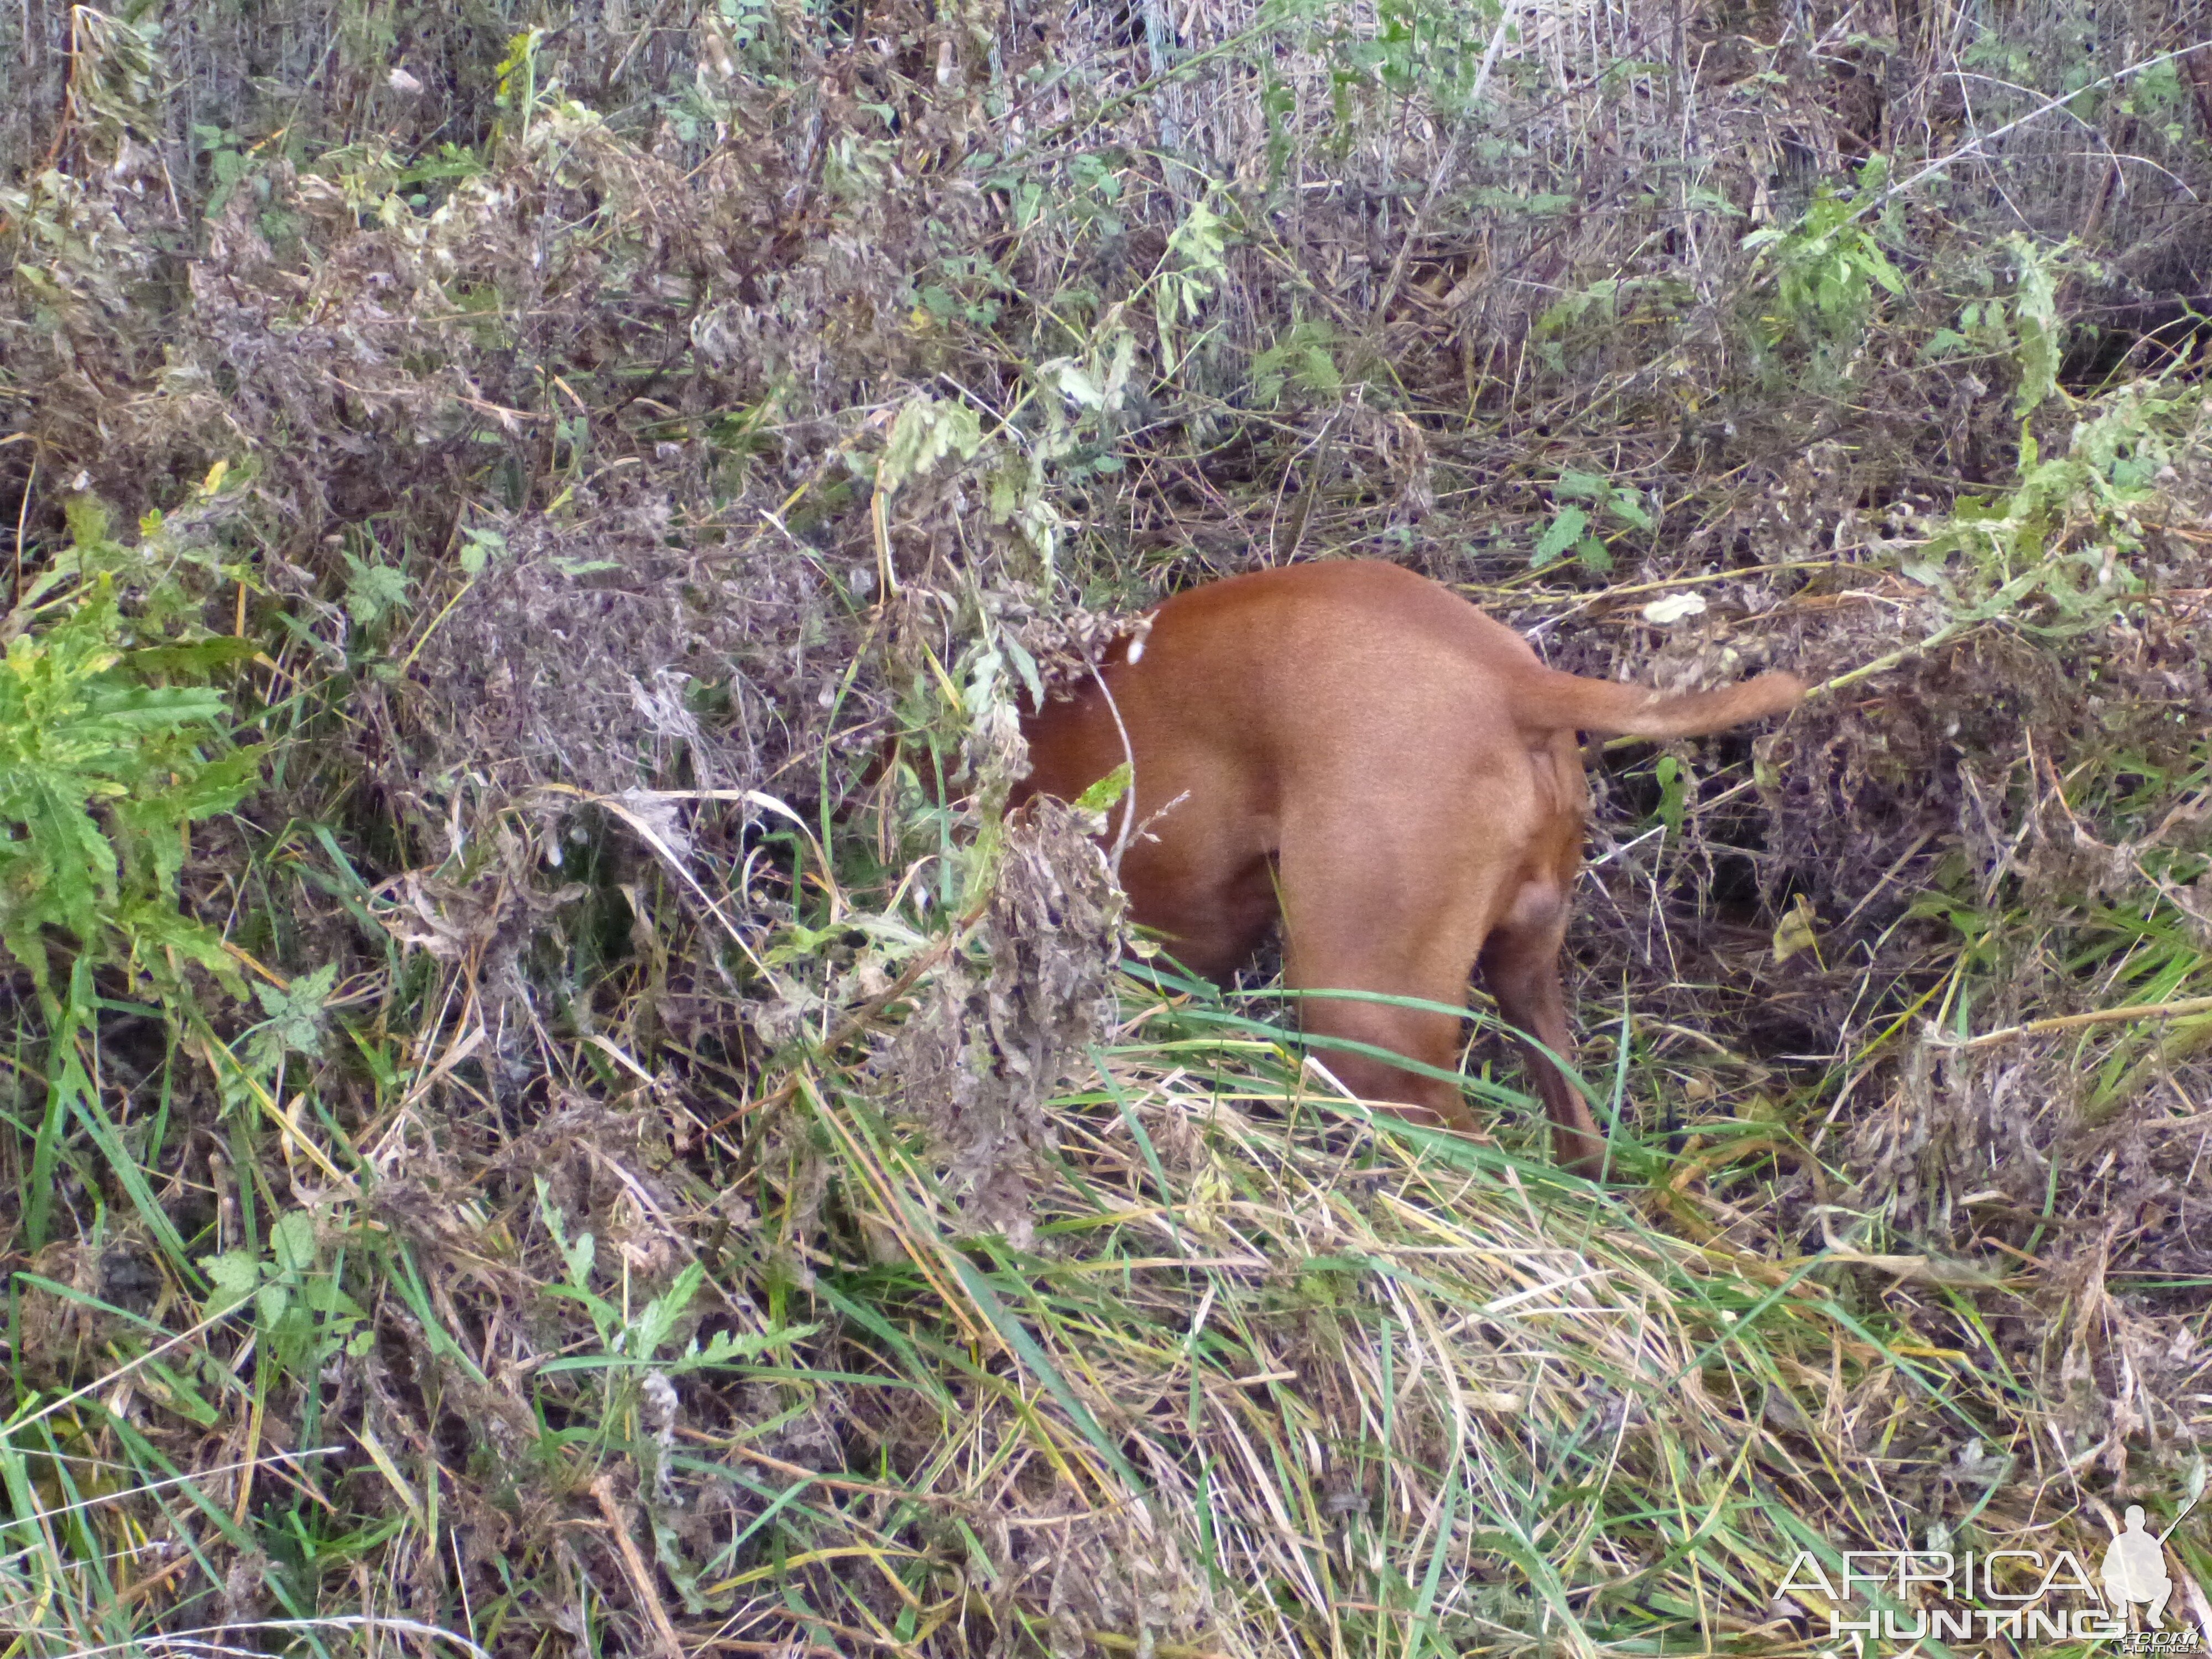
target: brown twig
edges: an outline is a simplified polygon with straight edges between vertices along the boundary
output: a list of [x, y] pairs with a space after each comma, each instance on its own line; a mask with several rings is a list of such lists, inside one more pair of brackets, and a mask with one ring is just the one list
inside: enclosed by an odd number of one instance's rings
[[590, 1489], [612, 1534], [636, 1598], [658, 1637], [666, 1659], [685, 1659], [685, 1651], [659, 1596], [654, 1577], [631, 1537], [629, 1522], [615, 1498], [611, 1475], [603, 1471], [592, 1481]]

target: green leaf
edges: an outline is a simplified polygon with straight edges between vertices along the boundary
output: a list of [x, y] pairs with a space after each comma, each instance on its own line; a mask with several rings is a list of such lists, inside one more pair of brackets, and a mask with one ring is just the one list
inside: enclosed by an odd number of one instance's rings
[[1532, 563], [1540, 567], [1555, 560], [1583, 536], [1588, 522], [1587, 514], [1582, 508], [1571, 506], [1560, 509], [1551, 525], [1538, 540], [1533, 550]]
[[759, 1333], [739, 1333], [726, 1329], [716, 1331], [703, 1349], [696, 1345], [671, 1369], [680, 1372], [704, 1367], [754, 1360], [765, 1352], [791, 1346], [818, 1333], [823, 1328], [817, 1322], [801, 1326], [775, 1328]]
[[265, 1279], [253, 1294], [257, 1324], [264, 1331], [272, 1331], [284, 1318], [293, 1305], [294, 1297], [291, 1286], [274, 1279]]
[[1661, 756], [1654, 769], [1662, 787], [1658, 814], [1671, 836], [1679, 837], [1682, 831], [1686, 817], [1687, 781], [1681, 763], [1675, 756]]
[[119, 665], [133, 675], [171, 674], [197, 676], [252, 659], [260, 649], [256, 641], [232, 635], [222, 635], [194, 641], [140, 647], [124, 653]]
[[262, 1281], [262, 1262], [252, 1255], [240, 1249], [202, 1259], [199, 1264], [213, 1287], [203, 1310], [203, 1317], [213, 1318], [236, 1308], [253, 1295]]
[[2023, 418], [2048, 398], [2057, 388], [2061, 330], [2051, 258], [2021, 235], [2012, 239], [2021, 273], [2014, 303], [2018, 343], [2015, 355], [2021, 375], [2015, 397], [2015, 414]]
[[1106, 811], [1117, 804], [1129, 787], [1133, 771], [1126, 760], [1106, 775], [1084, 790], [1074, 804], [1080, 810], [1091, 811]]
[[1018, 641], [1005, 636], [1000, 641], [1008, 659], [1015, 668], [1032, 701], [1032, 707], [1041, 709], [1045, 702], [1046, 696], [1039, 670], [1032, 655]]
[[203, 763], [167, 788], [139, 799], [157, 805], [168, 823], [173, 824], [201, 819], [234, 809], [258, 787], [260, 766], [268, 751], [267, 745], [240, 746], [218, 759]]
[[589, 1287], [590, 1276], [596, 1260], [595, 1239], [592, 1232], [586, 1231], [579, 1235], [573, 1242], [562, 1244], [561, 1252], [570, 1284], [580, 1292], [593, 1300]]
[[221, 1419], [222, 1413], [203, 1396], [185, 1375], [149, 1357], [141, 1362], [141, 1376], [149, 1386], [147, 1390], [167, 1409], [185, 1417], [203, 1429], [214, 1427]]
[[1638, 529], [1649, 532], [1655, 528], [1653, 520], [1636, 491], [1624, 487], [1613, 489], [1607, 498], [1607, 505], [1613, 516]]
[[[888, 494], [909, 478], [922, 475], [949, 454], [957, 453], [963, 459], [972, 459], [982, 444], [980, 415], [969, 404], [945, 403], [924, 396], [911, 399], [901, 408], [886, 443], [877, 472], [878, 489]], [[1097, 390], [1081, 372], [1062, 365], [1061, 374], [1074, 372], [1087, 388]]]
[[507, 545], [505, 537], [497, 531], [483, 526], [468, 526], [462, 530], [463, 544], [459, 552], [459, 562], [465, 574], [472, 579], [480, 574], [491, 563], [504, 556]]
[[684, 1266], [665, 1293], [649, 1302], [633, 1324], [623, 1349], [631, 1358], [650, 1361], [666, 1341], [676, 1321], [687, 1308], [704, 1280], [705, 1266], [696, 1260]]
[[[404, 571], [392, 567], [366, 562], [349, 552], [344, 556], [349, 572], [349, 583], [343, 604], [356, 625], [365, 627], [373, 625], [404, 604], [410, 581]], [[477, 544], [471, 543], [462, 551], [465, 568]]]
[[234, 995], [244, 995], [245, 988], [235, 963], [216, 931], [178, 913], [172, 903], [149, 898], [119, 907], [115, 916], [116, 928], [130, 943], [130, 957], [137, 965], [155, 970], [159, 978], [168, 976], [167, 956], [173, 952], [216, 979]]
[[255, 994], [269, 1018], [252, 1033], [246, 1054], [249, 1067], [265, 1073], [274, 1072], [276, 1063], [289, 1053], [319, 1058], [323, 1051], [327, 1018], [325, 1007], [336, 981], [337, 966], [333, 963], [295, 980], [289, 988], [265, 984], [255, 986]]
[[1104, 391], [1084, 368], [1070, 361], [1051, 366], [1059, 390], [1069, 402], [1081, 407], [1097, 410], [1104, 408]]
[[1861, 264], [1887, 292], [1900, 296], [1905, 290], [1905, 279], [1870, 237], [1866, 237], [1861, 244]]
[[289, 1274], [304, 1274], [313, 1268], [317, 1255], [315, 1228], [312, 1216], [303, 1211], [289, 1211], [277, 1218], [270, 1229], [271, 1252], [279, 1267]]

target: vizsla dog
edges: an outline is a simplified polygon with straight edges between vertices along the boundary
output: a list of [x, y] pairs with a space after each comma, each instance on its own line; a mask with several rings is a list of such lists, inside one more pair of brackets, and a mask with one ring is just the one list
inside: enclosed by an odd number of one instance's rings
[[[1379, 992], [1460, 1006], [1478, 963], [1506, 1021], [1565, 1059], [1571, 1045], [1558, 967], [1588, 797], [1576, 732], [1667, 738], [1708, 732], [1792, 708], [1803, 693], [1794, 676], [1771, 672], [1724, 690], [1675, 696], [1549, 670], [1518, 635], [1437, 583], [1383, 562], [1345, 560], [1272, 569], [1210, 584], [1172, 598], [1110, 651], [1095, 682], [1025, 720], [1031, 768], [1014, 801], [1041, 793], [1071, 799], [1129, 760], [1133, 786], [1114, 811], [1109, 844], [1130, 824], [1121, 874], [1133, 915], [1188, 968], [1219, 981], [1249, 959], [1279, 915], [1289, 988]], [[1310, 999], [1301, 1011], [1308, 1031], [1368, 1044], [1449, 1072], [1456, 1067], [1460, 1021], [1443, 1014], [1358, 1000]], [[1475, 1124], [1455, 1085], [1348, 1050], [1324, 1050], [1320, 1057], [1350, 1090], [1420, 1120], [1470, 1131]], [[1559, 1161], [1594, 1175], [1603, 1145], [1585, 1100], [1559, 1070], [1531, 1047], [1524, 1050], [1553, 1126]]]

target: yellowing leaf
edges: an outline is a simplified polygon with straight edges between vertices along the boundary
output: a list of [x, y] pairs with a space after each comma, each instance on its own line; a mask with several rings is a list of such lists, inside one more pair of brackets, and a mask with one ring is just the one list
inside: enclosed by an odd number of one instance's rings
[[1773, 957], [1778, 965], [1800, 952], [1813, 951], [1818, 960], [1817, 915], [1809, 900], [1802, 893], [1775, 928], [1772, 937]]

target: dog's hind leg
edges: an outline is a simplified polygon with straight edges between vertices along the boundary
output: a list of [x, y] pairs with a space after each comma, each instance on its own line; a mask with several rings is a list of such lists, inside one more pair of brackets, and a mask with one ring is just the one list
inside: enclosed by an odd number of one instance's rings
[[[1295, 990], [1371, 991], [1462, 1008], [1496, 883], [1463, 858], [1437, 856], [1438, 837], [1402, 822], [1389, 823], [1363, 811], [1354, 822], [1310, 823], [1286, 833], [1281, 854], [1285, 983]], [[1449, 1073], [1457, 1069], [1462, 1021], [1457, 1013], [1335, 997], [1310, 997], [1300, 1000], [1301, 1021], [1308, 1033], [1368, 1044]], [[1317, 1045], [1315, 1058], [1361, 1098], [1402, 1105], [1413, 1119], [1472, 1133], [1479, 1127], [1455, 1082], [1409, 1071], [1379, 1056]]]
[[[1486, 939], [1480, 959], [1484, 978], [1506, 1022], [1563, 1060], [1571, 1060], [1572, 1050], [1559, 962], [1567, 921], [1565, 896], [1533, 884], [1516, 898], [1514, 912]], [[1553, 1126], [1553, 1157], [1562, 1166], [1595, 1178], [1603, 1165], [1604, 1141], [1582, 1093], [1552, 1060], [1525, 1040], [1520, 1043], [1533, 1084]]]

